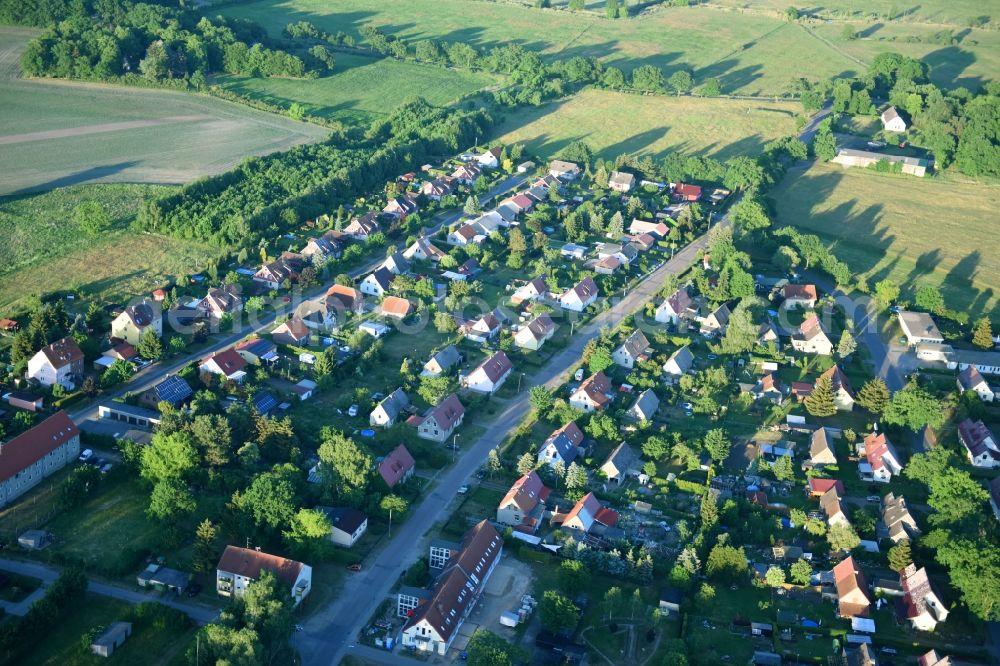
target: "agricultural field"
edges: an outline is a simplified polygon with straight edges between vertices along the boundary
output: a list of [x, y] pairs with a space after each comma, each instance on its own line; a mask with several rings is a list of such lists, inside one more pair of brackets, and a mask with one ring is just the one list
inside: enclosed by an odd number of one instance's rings
[[747, 14], [736, 20], [732, 12], [706, 8], [658, 8], [644, 16], [612, 22], [591, 13], [544, 11], [512, 4], [476, 2], [472, 12], [466, 0], [360, 0], [352, 3], [350, 11], [335, 11], [341, 6], [320, 0], [262, 0], [218, 8], [226, 16], [256, 20], [277, 35], [290, 22], [306, 20], [331, 33], [341, 31], [358, 37], [360, 27], [369, 24], [381, 27], [387, 32], [410, 41], [430, 38], [447, 42], [463, 41], [481, 47], [513, 42], [551, 57], [595, 56], [628, 72], [638, 65], [650, 64], [662, 67], [667, 75], [681, 68], [692, 69], [697, 83], [718, 76], [726, 93], [780, 95], [790, 90], [793, 81], [802, 76], [817, 79], [858, 72], [861, 65], [798, 26], [769, 15]]
[[230, 76], [219, 77], [215, 80], [222, 88], [252, 99], [287, 108], [294, 102], [301, 103], [306, 114], [349, 124], [363, 124], [389, 112], [408, 97], [418, 95], [435, 105], [446, 105], [465, 95], [489, 86], [496, 81], [490, 75], [465, 71], [453, 71], [431, 65], [395, 61], [337, 52], [334, 73], [323, 78], [299, 80], [274, 78], [270, 79]]
[[[76, 289], [105, 299], [126, 298], [163, 284], [168, 277], [198, 272], [218, 251], [201, 243], [151, 234], [137, 234], [127, 229], [143, 199], [169, 191], [168, 187], [147, 185], [97, 184], [62, 188], [45, 193], [0, 198], [0, 234], [5, 240], [0, 253], [0, 311], [6, 312], [27, 304], [33, 296], [60, 289]], [[72, 220], [73, 208], [85, 201], [100, 201], [112, 222], [111, 230], [96, 236], [82, 235]]]
[[[980, 24], [1000, 21], [1000, 15], [989, 16], [989, 5], [978, 0], [931, 0], [918, 3], [899, 3], [892, 0], [834, 0], [806, 8], [789, 0], [756, 0], [752, 4], [753, 11], [778, 14], [793, 6], [822, 18], [875, 17], [884, 20], [891, 19], [895, 22], [952, 25], [956, 27], [967, 27], [973, 23]], [[745, 0], [712, 0], [711, 5], [745, 11], [750, 6]]]
[[843, 22], [813, 24], [809, 27], [819, 36], [850, 56], [869, 63], [880, 52], [892, 51], [923, 60], [931, 67], [930, 78], [933, 83], [945, 89], [962, 86], [974, 91], [987, 81], [995, 78], [1000, 70], [1000, 31], [902, 22], [849, 22], [858, 35], [856, 40], [843, 39]]
[[794, 171], [772, 191], [780, 222], [820, 236], [859, 275], [866, 277], [870, 285], [887, 277], [904, 286], [904, 297], [911, 297], [916, 287], [925, 282], [940, 285], [949, 308], [969, 311], [971, 315], [997, 313], [1000, 278], [1000, 259], [987, 250], [995, 245], [995, 212], [1000, 204], [1000, 186], [960, 181], [951, 177], [920, 178], [880, 174], [860, 169], [841, 170], [837, 165], [816, 165], [804, 172]]
[[0, 116], [5, 120], [0, 135], [0, 195], [45, 190], [85, 182], [183, 183], [198, 177], [227, 170], [247, 156], [282, 150], [296, 144], [321, 140], [329, 133], [323, 128], [261, 112], [210, 97], [186, 93], [110, 86], [18, 79], [18, 58], [34, 32], [4, 27], [0, 29]]
[[723, 159], [738, 154], [755, 154], [768, 140], [795, 133], [794, 117], [801, 107], [795, 102], [765, 102], [635, 95], [588, 89], [567, 100], [537, 108], [526, 108], [508, 116], [497, 130], [503, 143], [524, 142], [534, 154], [553, 155], [573, 141], [584, 140], [601, 156], [608, 158], [624, 153], [660, 156], [669, 151], [706, 155]]

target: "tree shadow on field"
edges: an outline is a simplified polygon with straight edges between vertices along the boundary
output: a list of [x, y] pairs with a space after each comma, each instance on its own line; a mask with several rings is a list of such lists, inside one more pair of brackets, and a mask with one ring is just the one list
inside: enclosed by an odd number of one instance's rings
[[[21, 189], [7, 194], [13, 196], [50, 190], [84, 183], [104, 178], [127, 170], [140, 164], [142, 161], [127, 161], [120, 163], [93, 167]], [[0, 180], [0, 195], [3, 189], [2, 180]]]
[[952, 88], [961, 86], [973, 91], [977, 90], [986, 83], [981, 76], [962, 76], [977, 60], [977, 56], [971, 52], [952, 45], [932, 52], [923, 57], [923, 61], [929, 64], [931, 68], [931, 77], [937, 84]]
[[631, 136], [598, 151], [602, 157], [609, 158], [613, 158], [623, 153], [632, 154], [655, 154], [645, 149], [652, 144], [658, 141], [667, 134], [669, 127], [659, 127], [650, 129]]
[[986, 310], [986, 306], [995, 296], [993, 288], [981, 290], [973, 286], [973, 282], [977, 277], [982, 259], [982, 253], [978, 249], [969, 253], [954, 265], [942, 281], [942, 286], [946, 292], [946, 305], [949, 309], [970, 312], [970, 319], [975, 319], [977, 315], [983, 314], [988, 316], [995, 313]]

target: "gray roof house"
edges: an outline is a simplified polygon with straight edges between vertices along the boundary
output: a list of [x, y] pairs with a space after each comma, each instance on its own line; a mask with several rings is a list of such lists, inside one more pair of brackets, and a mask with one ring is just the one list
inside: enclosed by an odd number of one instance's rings
[[630, 369], [634, 367], [636, 361], [641, 358], [650, 345], [648, 340], [641, 330], [636, 329], [625, 341], [625, 342], [612, 352], [612, 358], [617, 365]]
[[392, 427], [401, 413], [410, 406], [410, 399], [402, 388], [398, 388], [379, 402], [370, 414], [370, 426]]
[[648, 421], [652, 419], [659, 407], [659, 400], [655, 393], [652, 389], [647, 389], [640, 394], [633, 405], [628, 409], [628, 415], [633, 418], [640, 421]]
[[681, 376], [688, 373], [691, 369], [693, 365], [694, 359], [693, 355], [688, 346], [685, 346], [676, 350], [670, 357], [663, 367], [663, 372], [667, 375], [679, 378]]
[[132, 634], [132, 624], [128, 622], [118, 621], [109, 625], [101, 635], [94, 639], [90, 646], [91, 652], [96, 655], [106, 658], [111, 656], [117, 648], [124, 644], [125, 640]]
[[641, 460], [627, 443], [623, 442], [614, 449], [600, 469], [609, 480], [617, 482], [620, 485], [629, 473], [635, 473], [640, 470]]

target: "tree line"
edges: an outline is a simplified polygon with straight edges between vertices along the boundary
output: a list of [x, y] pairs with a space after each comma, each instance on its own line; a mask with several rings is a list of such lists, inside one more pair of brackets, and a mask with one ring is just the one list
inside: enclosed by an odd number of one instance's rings
[[250, 246], [262, 239], [271, 237], [297, 220], [317, 216], [341, 204], [350, 204], [358, 193], [377, 189], [385, 182], [433, 157], [456, 152], [485, 135], [492, 126], [492, 120], [486, 112], [435, 108], [421, 98], [407, 100], [390, 115], [375, 122], [365, 130], [358, 128], [336, 131], [323, 143], [299, 146], [285, 152], [248, 159], [234, 170], [192, 182], [174, 194], [144, 203], [137, 221], [146, 230], [213, 242], [225, 246]]
[[326, 48], [318, 45], [295, 54], [272, 42], [262, 27], [250, 21], [202, 17], [192, 11], [164, 4], [134, 3], [118, 0], [97, 0], [93, 2], [40, 2], [38, 6], [16, 9], [17, 0], [1, 0], [0, 21], [46, 26], [47, 30], [29, 43], [22, 57], [22, 68], [27, 75], [107, 81], [122, 81], [202, 88], [209, 74], [222, 73], [261, 77], [315, 77], [333, 67], [333, 60]]

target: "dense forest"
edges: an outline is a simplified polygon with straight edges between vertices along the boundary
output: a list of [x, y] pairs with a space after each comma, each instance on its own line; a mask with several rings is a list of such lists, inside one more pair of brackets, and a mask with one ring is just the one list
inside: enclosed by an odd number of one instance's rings
[[212, 72], [267, 77], [274, 76], [297, 77], [316, 76], [328, 70], [334, 63], [329, 51], [319, 45], [298, 53], [289, 52], [272, 43], [263, 29], [253, 22], [203, 17], [194, 12], [164, 4], [134, 3], [117, 0], [95, 0], [91, 2], [58, 2], [20, 3], [16, 0], [0, 0], [0, 21], [47, 27], [45, 32], [29, 44], [22, 58], [22, 69], [29, 75], [109, 81], [132, 79], [200, 88]]

